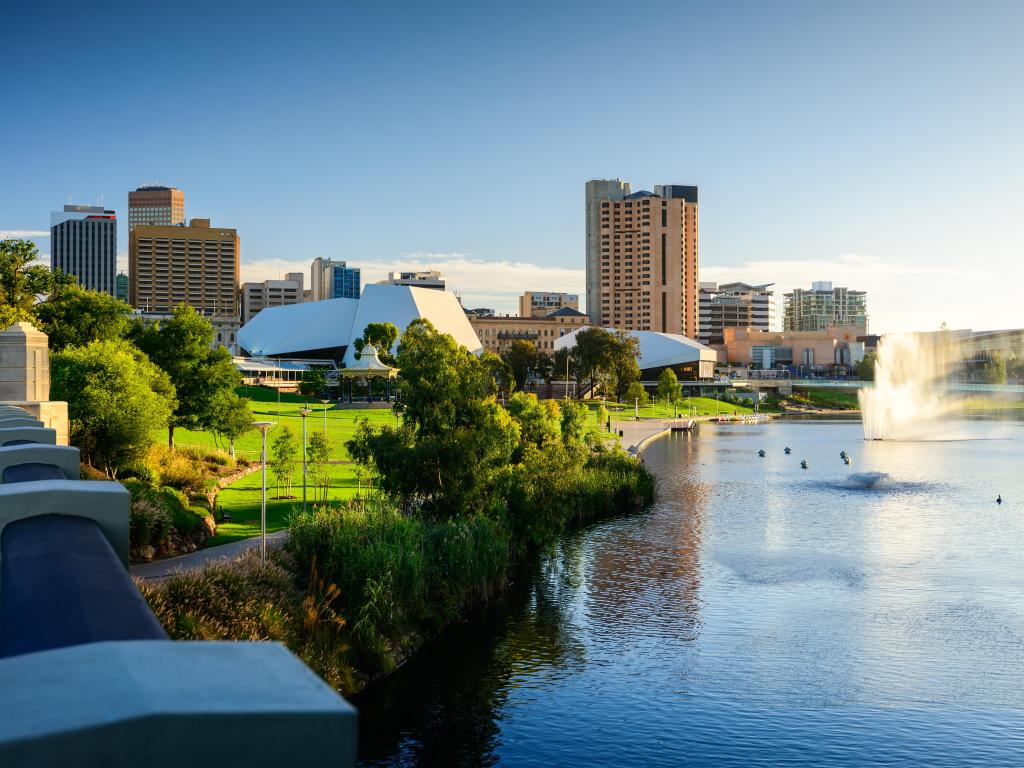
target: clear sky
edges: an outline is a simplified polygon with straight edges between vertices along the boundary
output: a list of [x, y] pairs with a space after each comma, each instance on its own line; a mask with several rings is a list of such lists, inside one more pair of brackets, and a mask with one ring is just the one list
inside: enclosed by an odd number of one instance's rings
[[375, 280], [390, 268], [416, 264], [441, 268], [469, 305], [512, 311], [521, 289], [583, 291], [585, 180], [620, 177], [640, 189], [663, 183], [699, 184], [701, 280], [774, 281], [780, 292], [819, 279], [868, 290], [872, 331], [1024, 326], [1024, 43], [1024, 2], [788, 2], [366, 3], [348, 2], [62, 3], [38, 1], [0, 5], [4, 42], [0, 63], [0, 232], [47, 232], [51, 211], [66, 202], [103, 203], [121, 213], [120, 250], [127, 250], [126, 193], [142, 183], [171, 183], [186, 192], [186, 213], [240, 230], [244, 280], [307, 268], [315, 256], [347, 259]]

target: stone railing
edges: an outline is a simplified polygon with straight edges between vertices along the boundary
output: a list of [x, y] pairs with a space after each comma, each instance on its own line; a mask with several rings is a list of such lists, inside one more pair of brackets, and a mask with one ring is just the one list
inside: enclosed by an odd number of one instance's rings
[[215, 642], [176, 642], [169, 640], [128, 575], [129, 493], [117, 482], [79, 480], [79, 449], [57, 444], [57, 431], [31, 419], [25, 409], [0, 403], [0, 766], [96, 765], [199, 766], [308, 764], [328, 758], [332, 765], [354, 766], [357, 740], [356, 711], [279, 643]]

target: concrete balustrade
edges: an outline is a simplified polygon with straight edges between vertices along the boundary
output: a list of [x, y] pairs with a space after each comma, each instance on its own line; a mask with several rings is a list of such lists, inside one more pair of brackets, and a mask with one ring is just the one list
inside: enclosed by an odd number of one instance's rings
[[11, 476], [16, 468], [28, 465], [42, 465], [54, 467], [59, 471], [63, 479], [78, 479], [80, 471], [80, 458], [79, 449], [75, 447], [39, 444], [25, 444], [14, 446], [0, 447], [0, 483], [8, 483], [14, 481]]
[[38, 515], [50, 514], [83, 517], [93, 520], [97, 523], [122, 564], [128, 564], [130, 495], [120, 483], [111, 481], [43, 480], [35, 482], [0, 484], [0, 538], [5, 526], [14, 521]]
[[28, 768], [62, 765], [146, 766], [150, 768], [222, 768], [233, 764], [256, 768], [324, 764], [347, 767], [356, 764], [357, 718], [356, 711], [279, 643], [134, 641], [91, 644], [0, 660], [0, 678], [4, 683], [0, 721], [0, 765]]
[[256, 768], [327, 761], [340, 767], [356, 764], [357, 720], [355, 709], [278, 643], [171, 642], [128, 574], [130, 495], [116, 482], [80, 481], [79, 449], [67, 446], [67, 404], [48, 401], [49, 381], [46, 336], [23, 322], [0, 332], [0, 398], [9, 401], [0, 405], [0, 766], [87, 765], [214, 768], [237, 764]]
[[14, 416], [0, 416], [0, 428], [28, 427], [37, 428], [43, 428], [45, 425], [40, 421], [26, 416], [22, 417]]
[[0, 447], [9, 446], [17, 441], [53, 445], [57, 444], [57, 431], [51, 428], [29, 427], [0, 427]]

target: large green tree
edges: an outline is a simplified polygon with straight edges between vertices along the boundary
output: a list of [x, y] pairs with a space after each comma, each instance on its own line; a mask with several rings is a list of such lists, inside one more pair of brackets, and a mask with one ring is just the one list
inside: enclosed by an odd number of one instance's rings
[[124, 337], [129, 328], [130, 306], [109, 294], [85, 289], [75, 284], [54, 286], [47, 300], [39, 304], [35, 309], [38, 325], [49, 337], [49, 347], [51, 351], [58, 351], [70, 346], [82, 346], [97, 340], [114, 340]]
[[638, 382], [640, 375], [640, 369], [638, 364], [639, 352], [639, 340], [626, 330], [618, 329], [612, 335], [612, 339], [608, 345], [608, 356], [607, 363], [610, 376], [618, 400], [623, 397], [633, 383]]
[[511, 369], [516, 389], [523, 390], [531, 374], [538, 365], [539, 357], [535, 345], [527, 340], [516, 340], [500, 354], [502, 358]]
[[94, 341], [83, 347], [70, 347], [51, 356], [51, 394], [54, 399], [67, 401], [71, 432], [71, 442], [81, 450], [83, 460], [114, 478], [123, 470], [140, 464], [152, 443], [152, 432], [166, 426], [174, 407], [174, 390], [166, 374], [124, 340], [111, 341]]
[[253, 428], [253, 416], [249, 404], [249, 400], [229, 391], [221, 391], [213, 398], [211, 410], [212, 414], [210, 428], [217, 440], [224, 438], [228, 443], [230, 456], [235, 459], [235, 441]]
[[675, 373], [671, 368], [665, 368], [660, 375], [656, 392], [657, 397], [669, 404], [677, 404], [681, 396], [681, 386]]
[[353, 342], [357, 355], [361, 354], [363, 349], [367, 344], [375, 347], [382, 362], [392, 366], [396, 363], [391, 351], [398, 339], [399, 331], [395, 325], [389, 322], [373, 322], [366, 326], [361, 337]]
[[234, 365], [229, 352], [223, 348], [213, 348], [214, 329], [208, 320], [191, 307], [181, 303], [174, 311], [172, 318], [161, 322], [134, 326], [131, 335], [137, 344], [170, 378], [176, 389], [178, 404], [168, 424], [168, 445], [174, 447], [174, 428], [212, 429], [216, 419], [215, 406], [226, 392], [233, 392], [241, 383], [241, 377]]
[[478, 357], [456, 343], [450, 335], [439, 333], [428, 320], [415, 320], [406, 330], [397, 351], [397, 363], [402, 372], [399, 384], [399, 399], [396, 405], [403, 419], [399, 426], [372, 428], [365, 421], [347, 446], [354, 459], [379, 471], [382, 489], [408, 505], [438, 516], [453, 516], [491, 510], [502, 494], [502, 485], [512, 454], [519, 442], [519, 426], [493, 398], [494, 378], [492, 372]]
[[49, 293], [57, 285], [67, 285], [73, 282], [72, 278], [60, 272], [53, 272], [44, 265], [38, 262], [39, 256], [37, 248], [31, 241], [16, 239], [0, 239], [0, 331], [19, 321], [36, 322], [35, 305], [42, 296]]

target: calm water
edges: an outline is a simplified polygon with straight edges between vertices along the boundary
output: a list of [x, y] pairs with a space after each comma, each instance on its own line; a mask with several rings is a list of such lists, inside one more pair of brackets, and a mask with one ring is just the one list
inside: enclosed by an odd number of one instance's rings
[[[361, 743], [365, 765], [654, 766], [701, 765], [1024, 765], [1024, 425], [965, 422], [957, 430], [962, 436], [997, 438], [928, 443], [865, 443], [858, 423], [778, 423], [754, 426], [703, 426], [695, 436], [677, 435], [652, 445], [645, 458], [660, 480], [658, 502], [647, 513], [602, 523], [568, 536], [557, 551], [500, 603], [458, 627], [395, 675], [357, 700], [363, 723]], [[854, 473], [888, 472], [890, 479], [869, 488]], [[854, 461], [848, 468], [837, 456], [845, 448]]]

